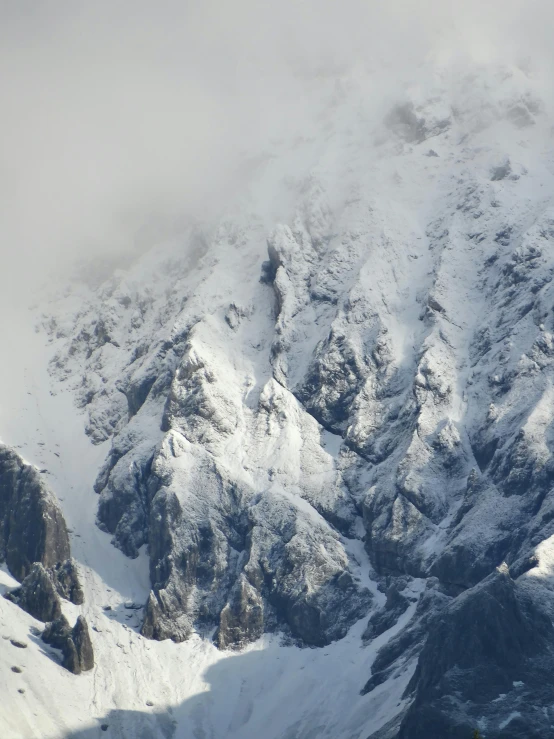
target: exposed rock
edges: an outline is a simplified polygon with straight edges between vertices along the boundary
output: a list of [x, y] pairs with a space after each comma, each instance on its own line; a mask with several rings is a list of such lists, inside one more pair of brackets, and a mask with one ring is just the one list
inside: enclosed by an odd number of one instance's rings
[[94, 654], [87, 623], [83, 616], [79, 616], [73, 628], [71, 628], [65, 616], [61, 615], [57, 620], [47, 624], [41, 637], [44, 642], [62, 651], [63, 655], [62, 665], [69, 671], [75, 674], [90, 670], [94, 667]]
[[155, 372], [126, 385], [124, 391], [127, 399], [129, 415], [131, 417], [135, 415], [145, 402], [157, 378]]
[[431, 295], [428, 300], [428, 304], [431, 309], [439, 313], [444, 313], [444, 308], [440, 302], [435, 298]]
[[33, 564], [29, 573], [23, 581], [20, 587], [6, 594], [6, 598], [16, 604], [35, 618], [43, 622], [54, 621], [62, 615], [60, 600], [51, 576], [41, 563]]
[[[505, 565], [474, 588], [462, 594], [443, 610], [431, 627], [414, 675], [406, 692], [415, 692], [415, 698], [402, 722], [398, 735], [398, 739], [422, 739], [448, 732], [449, 737], [468, 737], [478, 720], [487, 719], [487, 737], [521, 737], [521, 730], [528, 737], [550, 736], [551, 728], [545, 707], [551, 703], [548, 688], [552, 666], [554, 628], [550, 619], [516, 587]], [[512, 712], [524, 705], [526, 716], [524, 729], [519, 721], [510, 722], [507, 727], [501, 726], [506, 713], [505, 702], [496, 700], [500, 694], [505, 696]]]
[[[98, 510], [98, 522], [100, 527], [114, 535], [113, 541], [127, 556], [136, 557], [139, 549], [147, 540], [148, 512], [151, 498], [155, 490], [156, 480], [150, 477], [153, 451], [151, 441], [140, 444], [141, 440], [132, 435], [122, 440], [122, 449], [114, 448], [107, 461], [106, 468], [100, 471], [95, 489], [101, 494]], [[127, 454], [132, 448], [136, 458], [130, 469]]]
[[67, 639], [71, 637], [71, 628], [65, 616], [62, 614], [55, 620], [46, 624], [45, 628], [41, 635], [42, 640], [46, 643], [58, 649], [63, 649]]
[[376, 612], [372, 615], [364, 632], [363, 637], [364, 641], [369, 641], [383, 633], [393, 626], [409, 606], [409, 602], [408, 598], [400, 593], [398, 584], [394, 583], [387, 589], [387, 597], [384, 609]]
[[10, 643], [15, 647], [22, 649], [24, 649], [28, 646], [26, 642], [23, 642], [19, 640], [14, 639], [10, 639]]
[[0, 557], [4, 559], [15, 578], [22, 581], [29, 573], [34, 562], [40, 562], [46, 569], [70, 557], [69, 539], [65, 522], [63, 516], [55, 498], [37, 469], [25, 463], [17, 453], [8, 447], [0, 444]]
[[209, 357], [204, 355], [192, 337], [185, 347], [184, 355], [176, 372], [166, 401], [162, 423], [162, 430], [178, 429], [190, 442], [200, 442], [207, 446], [218, 442], [220, 437], [229, 436], [237, 426], [238, 409], [233, 395], [210, 366]]
[[81, 667], [79, 657], [75, 643], [70, 635], [65, 642], [63, 648], [63, 655], [62, 666], [70, 672], [76, 675], [81, 674]]
[[[190, 634], [189, 620], [182, 617], [179, 619], [178, 603], [172, 610], [170, 604], [164, 603], [163, 607], [160, 602], [164, 594], [157, 596], [151, 591], [145, 607], [145, 613], [143, 623], [141, 629], [141, 634], [146, 637], [160, 641], [167, 639], [172, 639], [177, 642], [184, 641]], [[179, 621], [183, 622], [182, 626]]]
[[94, 667], [94, 654], [87, 623], [83, 616], [79, 616], [72, 631], [72, 638], [76, 648], [80, 669], [82, 671], [88, 671]]
[[60, 596], [78, 605], [83, 603], [84, 597], [75, 562], [71, 560], [66, 560], [49, 569], [44, 568], [40, 563], [33, 564], [29, 573], [18, 588], [7, 593], [5, 597], [16, 604], [39, 620], [45, 622], [56, 620], [61, 614]]
[[259, 638], [264, 633], [263, 608], [263, 602], [260, 595], [242, 575], [233, 588], [228, 602], [221, 612], [217, 640], [218, 646], [223, 649], [230, 647], [236, 649]]
[[341, 433], [344, 429], [351, 412], [351, 406], [363, 383], [367, 371], [364, 360], [344, 336], [336, 335], [334, 331], [319, 348], [317, 357], [311, 367], [304, 385], [299, 394], [301, 400], [321, 424], [337, 433]]
[[81, 605], [84, 601], [84, 595], [79, 576], [77, 565], [73, 559], [69, 559], [63, 562], [60, 562], [50, 569], [51, 574], [57, 591], [59, 595], [77, 605]]

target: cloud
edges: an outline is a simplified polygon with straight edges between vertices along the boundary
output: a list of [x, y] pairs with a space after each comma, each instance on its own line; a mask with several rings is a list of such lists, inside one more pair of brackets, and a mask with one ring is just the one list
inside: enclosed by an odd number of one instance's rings
[[59, 269], [78, 256], [109, 253], [129, 246], [142, 225], [189, 217], [210, 218], [236, 190], [241, 154], [262, 151], [270, 140], [301, 128], [310, 115], [310, 92], [317, 81], [357, 65], [388, 71], [375, 95], [398, 83], [434, 52], [446, 57], [465, 54], [485, 60], [499, 56], [541, 55], [543, 65], [550, 59], [548, 35], [553, 13], [545, 0], [440, 1], [436, 0], [283, 0], [279, 3], [260, 0], [125, 1], [89, 3], [82, 0], [0, 1], [0, 95], [3, 102], [0, 150], [0, 257], [9, 280], [11, 299], [30, 291], [47, 268]]

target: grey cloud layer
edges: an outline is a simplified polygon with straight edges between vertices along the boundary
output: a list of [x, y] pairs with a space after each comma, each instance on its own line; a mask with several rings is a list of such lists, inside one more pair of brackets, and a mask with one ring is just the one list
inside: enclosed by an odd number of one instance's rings
[[266, 141], [302, 124], [309, 112], [305, 92], [306, 80], [357, 64], [388, 67], [387, 85], [399, 80], [434, 48], [445, 54], [468, 52], [476, 56], [537, 54], [548, 47], [547, 31], [552, 12], [546, 1], [496, 0], [486, 3], [439, 2], [434, 0], [383, 2], [355, 0], [266, 3], [252, 0], [192, 2], [29, 2], [0, 2], [0, 94], [3, 104], [0, 145], [1, 257], [10, 278], [3, 290], [20, 295], [23, 287], [32, 290], [34, 274], [78, 256], [107, 253], [128, 244], [137, 228], [149, 219], [184, 216], [210, 217], [237, 187], [236, 170], [240, 152], [262, 150]]

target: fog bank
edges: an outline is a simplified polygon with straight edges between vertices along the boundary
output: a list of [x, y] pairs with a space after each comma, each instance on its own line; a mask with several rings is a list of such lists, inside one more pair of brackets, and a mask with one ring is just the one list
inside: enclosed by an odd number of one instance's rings
[[189, 218], [210, 220], [241, 187], [241, 156], [263, 152], [269, 141], [300, 131], [311, 114], [310, 95], [319, 80], [344, 74], [351, 68], [383, 69], [388, 96], [432, 54], [443, 59], [459, 55], [485, 62], [499, 57], [515, 61], [531, 55], [540, 70], [551, 64], [548, 34], [554, 13], [548, 1], [496, 0], [477, 2], [344, 0], [340, 3], [329, 0], [269, 3], [254, 0], [187, 2], [111, 2], [4, 0], [0, 1], [0, 94], [3, 102], [0, 149], [0, 257], [2, 261], [2, 313], [30, 297], [47, 269], [59, 270], [73, 260], [128, 250], [142, 238], [148, 242]]

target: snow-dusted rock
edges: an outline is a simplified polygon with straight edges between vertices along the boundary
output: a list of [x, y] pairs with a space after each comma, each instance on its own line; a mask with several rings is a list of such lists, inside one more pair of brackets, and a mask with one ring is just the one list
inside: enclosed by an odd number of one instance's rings
[[47, 624], [41, 635], [42, 641], [62, 651], [62, 665], [69, 671], [77, 675], [90, 670], [94, 667], [94, 654], [87, 623], [83, 616], [78, 617], [72, 629], [64, 615], [60, 615], [57, 619]]
[[[282, 627], [308, 644], [323, 644], [344, 634], [349, 624], [366, 612], [370, 601], [369, 593], [359, 587], [348, 572], [348, 561], [338, 536], [310, 505], [274, 484], [262, 492], [233, 478], [209, 456], [175, 432], [170, 432], [152, 466], [152, 473], [161, 483], [151, 503], [149, 531], [150, 570], [154, 591], [148, 602], [143, 634], [159, 638], [170, 637], [178, 641], [188, 637], [194, 629], [219, 625], [218, 641], [221, 645], [236, 646], [256, 638], [264, 631]], [[244, 623], [230, 628], [229, 623], [238, 611], [244, 613]]]

